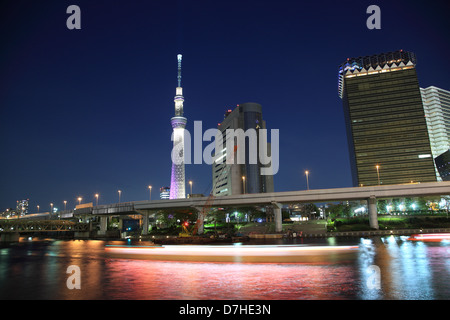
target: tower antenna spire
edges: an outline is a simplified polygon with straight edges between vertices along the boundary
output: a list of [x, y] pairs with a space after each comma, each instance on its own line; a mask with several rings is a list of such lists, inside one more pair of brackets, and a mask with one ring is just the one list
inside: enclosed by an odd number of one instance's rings
[[178, 83], [178, 87], [181, 87], [181, 66], [182, 58], [182, 54], [178, 54], [177, 56], [178, 64], [178, 77], [177, 75]]

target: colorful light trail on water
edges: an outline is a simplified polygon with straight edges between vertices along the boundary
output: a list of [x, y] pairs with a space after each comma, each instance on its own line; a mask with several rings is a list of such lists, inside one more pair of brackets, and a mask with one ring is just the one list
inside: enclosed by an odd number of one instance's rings
[[430, 233], [428, 234], [414, 234], [410, 236], [407, 240], [414, 241], [436, 242], [446, 241], [450, 241], [450, 233]]
[[357, 246], [329, 246], [299, 245], [247, 245], [235, 244], [233, 245], [178, 245], [156, 246], [146, 246], [118, 245], [120, 246], [109, 245], [105, 246], [105, 251], [109, 254], [122, 258], [131, 258], [155, 260], [181, 261], [230, 262], [286, 263], [301, 262], [308, 262], [320, 260], [320, 256], [325, 254], [329, 257], [330, 253], [338, 255], [345, 254], [350, 254], [360, 248]]

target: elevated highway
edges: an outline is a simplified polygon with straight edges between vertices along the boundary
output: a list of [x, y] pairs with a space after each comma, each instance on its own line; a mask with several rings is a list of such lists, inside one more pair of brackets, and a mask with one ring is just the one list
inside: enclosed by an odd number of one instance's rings
[[[433, 196], [439, 196], [450, 195], [450, 182], [433, 182], [429, 183], [417, 183], [397, 185], [389, 185], [358, 187], [322, 189], [251, 194], [244, 194], [216, 197], [212, 203], [212, 207], [228, 207], [251, 206], [255, 205], [262, 206], [273, 205], [275, 217], [275, 230], [278, 232], [282, 231], [281, 220], [281, 209], [283, 205], [294, 203], [314, 203], [340, 201], [365, 200], [368, 202], [368, 206], [370, 226], [375, 229], [378, 229], [377, 211], [376, 203], [377, 199], [390, 198]], [[116, 204], [103, 205], [74, 211], [73, 215], [84, 214], [91, 214], [99, 216], [141, 214], [146, 217], [150, 214], [158, 210], [166, 209], [189, 209], [194, 208], [200, 211], [207, 203], [208, 197], [197, 197], [191, 198], [168, 200], [138, 201]], [[147, 225], [144, 223], [144, 230], [148, 230]], [[201, 225], [198, 232], [202, 232], [202, 227]], [[148, 218], [143, 221], [148, 223]]]
[[[368, 204], [369, 220], [371, 228], [378, 229], [377, 208], [376, 203], [377, 199], [392, 198], [434, 196], [441, 196], [450, 195], [450, 182], [432, 182], [430, 183], [417, 183], [397, 185], [389, 185], [358, 187], [306, 190], [251, 194], [245, 194], [215, 197], [212, 202], [213, 207], [265, 206], [272, 206], [274, 210], [275, 231], [282, 232], [282, 226], [281, 209], [283, 205], [297, 203], [312, 203], [359, 200], [366, 200]], [[72, 211], [63, 211], [60, 218], [65, 219], [80, 216], [95, 216], [100, 217], [100, 233], [106, 232], [108, 216], [122, 216], [139, 214], [144, 216], [144, 234], [148, 233], [148, 216], [159, 210], [195, 209], [200, 212], [208, 203], [208, 196], [182, 199], [169, 200], [135, 201], [80, 208]], [[200, 224], [198, 231], [202, 233], [204, 225]]]
[[[325, 202], [353, 200], [366, 200], [372, 197], [379, 199], [386, 198], [433, 196], [446, 195], [450, 194], [450, 182], [433, 182], [431, 183], [422, 183], [412, 184], [359, 187], [324, 189], [278, 192], [251, 194], [245, 194], [216, 197], [214, 199], [213, 206], [223, 207], [232, 206], [269, 205], [275, 203], [287, 204], [294, 203]], [[144, 201], [133, 201], [134, 209], [141, 210], [156, 210], [160, 209], [201, 207], [205, 205], [207, 197], [200, 197], [196, 198], [192, 198], [168, 200]]]
[[[218, 197], [214, 198], [213, 206], [217, 207], [263, 205], [272, 205], [274, 209], [275, 219], [275, 230], [279, 233], [282, 229], [281, 209], [284, 204], [297, 203], [313, 203], [354, 200], [368, 200], [369, 221], [372, 228], [378, 229], [377, 208], [376, 203], [377, 199], [407, 197], [437, 196], [450, 195], [450, 182], [432, 182], [430, 183], [416, 183], [397, 185], [388, 185], [325, 189], [308, 190], [250, 194], [244, 194]], [[133, 202], [135, 210], [152, 210], [176, 208], [195, 208], [199, 210], [204, 206], [208, 198], [203, 196], [202, 198], [192, 198], [171, 200], [149, 201], [139, 201]]]

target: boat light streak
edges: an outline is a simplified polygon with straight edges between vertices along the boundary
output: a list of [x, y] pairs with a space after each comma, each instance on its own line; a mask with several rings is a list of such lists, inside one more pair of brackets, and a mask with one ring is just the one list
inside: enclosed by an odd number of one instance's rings
[[441, 241], [450, 240], [450, 233], [434, 233], [430, 234], [414, 234], [406, 240], [418, 241], [422, 241], [437, 242]]
[[275, 246], [267, 245], [258, 246], [248, 245], [240, 246], [232, 245], [228, 246], [186, 245], [170, 245], [166, 246], [151, 246], [147, 247], [133, 246], [105, 246], [106, 252], [126, 254], [161, 255], [199, 256], [292, 256], [312, 254], [318, 254], [319, 252], [342, 251], [354, 250], [360, 248], [357, 246], [299, 246], [295, 245], [291, 246], [287, 245], [282, 246], [274, 245]]

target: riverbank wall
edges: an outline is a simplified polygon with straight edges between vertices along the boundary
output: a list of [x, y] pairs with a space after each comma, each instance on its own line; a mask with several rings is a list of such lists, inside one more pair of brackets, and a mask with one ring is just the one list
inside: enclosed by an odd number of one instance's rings
[[413, 234], [438, 233], [450, 233], [450, 228], [429, 228], [425, 229], [409, 229], [387, 230], [358, 231], [338, 232], [310, 233], [304, 233], [297, 235], [297, 237], [312, 238], [335, 237], [362, 237], [375, 236], [398, 235], [403, 235], [408, 236]]

